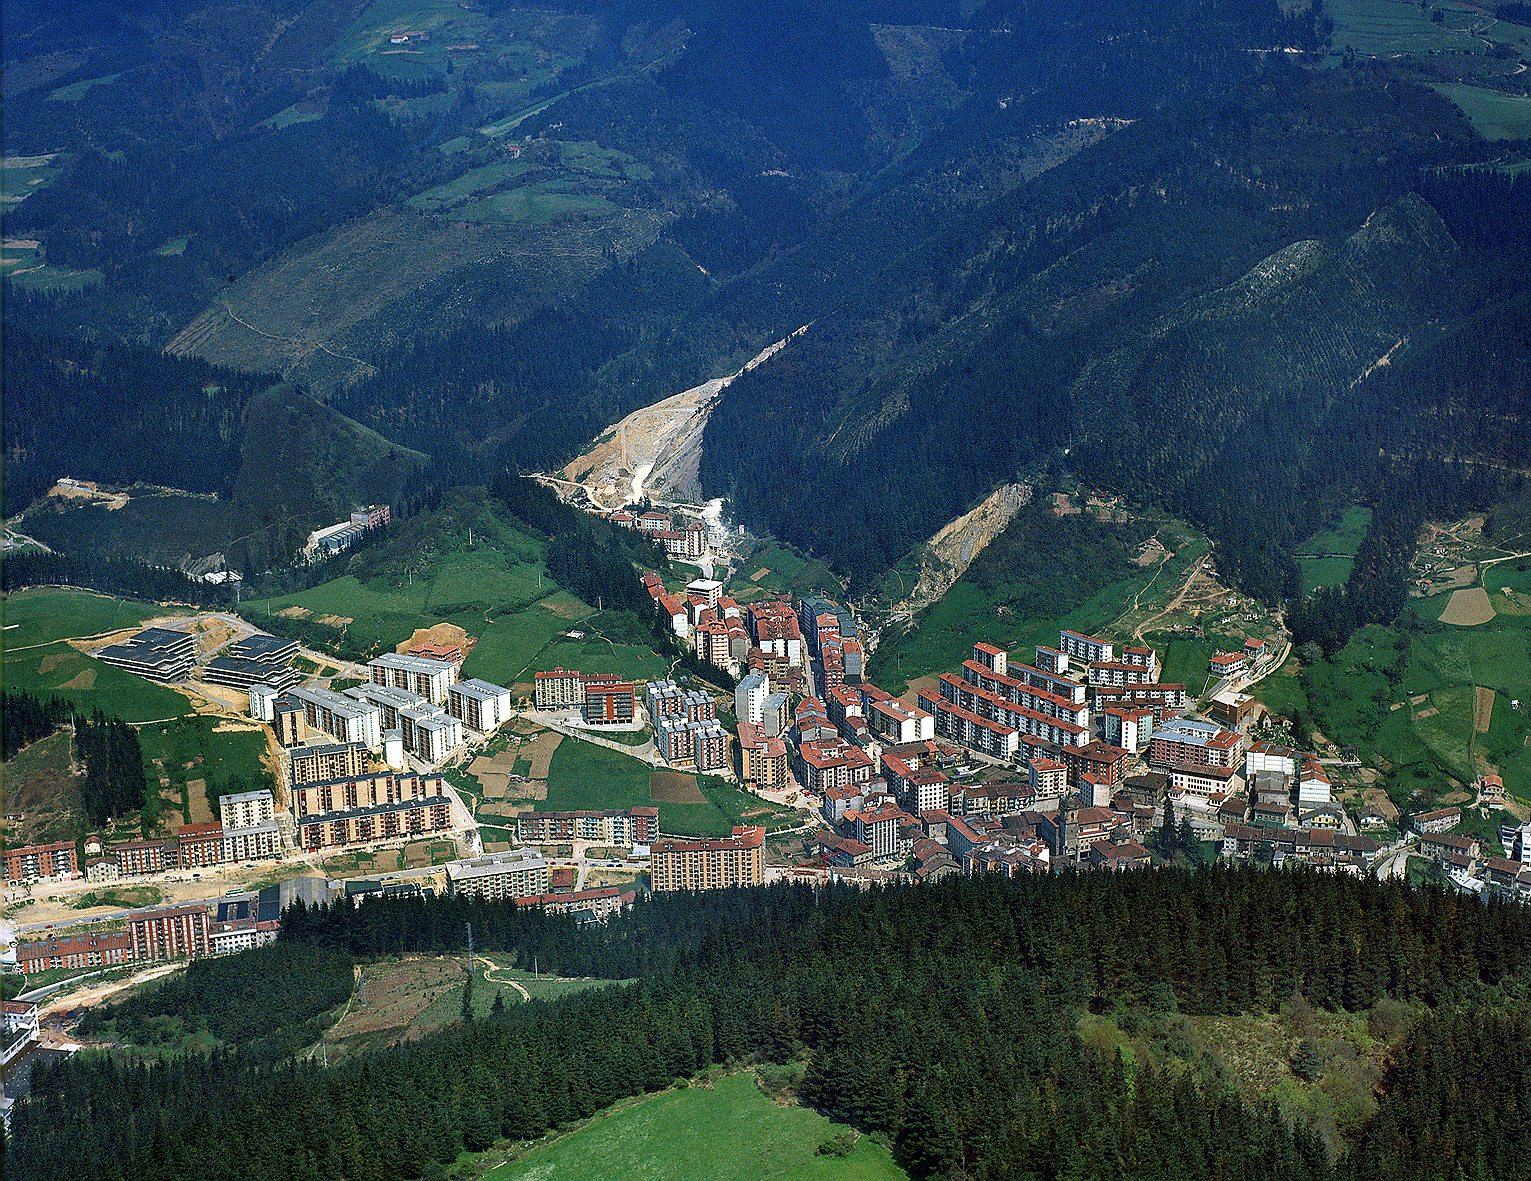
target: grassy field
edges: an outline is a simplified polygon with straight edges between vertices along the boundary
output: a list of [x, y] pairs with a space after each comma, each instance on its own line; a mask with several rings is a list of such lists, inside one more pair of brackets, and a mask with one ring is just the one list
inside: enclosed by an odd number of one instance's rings
[[[6, 156], [3, 161], [3, 180], [0, 184], [3, 188], [5, 208], [9, 208], [19, 203], [32, 193], [52, 183], [62, 174], [69, 157], [61, 153], [56, 152], [32, 156]], [[7, 258], [11, 255], [11, 249], [6, 249]]]
[[7, 652], [64, 639], [93, 636], [138, 626], [148, 619], [159, 616], [187, 614], [183, 608], [169, 608], [146, 602], [116, 598], [91, 592], [48, 587], [23, 589], [6, 596], [3, 611], [5, 625], [4, 640]]
[[56, 696], [84, 710], [98, 709], [129, 722], [142, 722], [185, 715], [192, 711], [188, 699], [179, 693], [83, 655], [62, 641], [39, 648], [6, 654], [4, 669], [6, 686], [13, 691], [24, 690], [41, 697]]
[[[731, 593], [758, 588], [775, 593], [790, 592], [801, 594], [825, 594], [834, 599], [843, 593], [843, 588], [822, 562], [802, 555], [793, 549], [772, 545], [749, 559], [730, 588]], [[757, 579], [752, 576], [763, 569], [761, 576]]]
[[409, 199], [407, 205], [424, 211], [437, 212], [460, 203], [482, 190], [495, 187], [507, 180], [530, 171], [534, 167], [531, 163], [520, 160], [474, 168], [446, 183], [436, 186]]
[[1296, 551], [1303, 587], [1308, 590], [1324, 587], [1344, 585], [1350, 577], [1355, 555], [1363, 541], [1371, 520], [1371, 509], [1353, 505], [1333, 528], [1321, 531], [1303, 542]]
[[1326, 9], [1335, 22], [1332, 43], [1336, 48], [1351, 47], [1360, 55], [1426, 54], [1447, 51], [1468, 52], [1479, 51], [1484, 47], [1469, 30], [1472, 23], [1467, 14], [1447, 12], [1449, 18], [1438, 24], [1431, 22], [1431, 13], [1405, 0], [1334, 0]]
[[703, 836], [726, 836], [736, 824], [759, 825], [769, 828], [798, 824], [798, 813], [778, 807], [713, 777], [702, 776], [699, 782], [706, 802], [690, 804], [654, 801], [649, 785], [654, 767], [628, 755], [588, 743], [565, 739], [556, 750], [549, 769], [547, 798], [534, 806], [537, 811], [625, 809], [637, 806], [658, 806], [660, 828], [664, 833]]
[[1209, 661], [1216, 652], [1243, 650], [1243, 637], [1212, 636], [1205, 640], [1162, 633], [1149, 633], [1143, 638], [1158, 652], [1161, 663], [1161, 681], [1169, 683], [1184, 683], [1189, 694], [1196, 695], [1205, 683], [1209, 674]]
[[74, 830], [73, 808], [77, 806], [70, 773], [72, 734], [69, 729], [63, 729], [20, 750], [4, 766], [6, 812], [23, 817], [23, 828], [9, 830], [8, 842], [14, 845], [48, 842], [72, 838]]
[[[504, 677], [517, 672], [558, 632], [571, 624], [538, 602], [547, 601], [560, 612], [569, 608], [535, 556], [541, 552], [525, 537], [526, 547], [505, 546], [506, 552], [486, 546], [446, 554], [429, 569], [408, 576], [401, 582], [391, 577], [361, 581], [350, 574], [302, 592], [250, 603], [253, 609], [274, 614], [297, 607], [309, 613], [310, 617], [344, 629], [351, 639], [370, 649], [392, 650], [418, 629], [444, 622], [454, 623], [482, 641], [467, 661], [464, 673], [509, 685]], [[588, 614], [582, 603], [574, 614]]]
[[101, 77], [84, 79], [56, 89], [47, 96], [50, 101], [77, 103], [92, 87], [109, 85], [121, 77], [120, 72]]
[[1487, 140], [1524, 139], [1531, 136], [1531, 97], [1524, 95], [1514, 95], [1470, 85], [1451, 83], [1434, 83], [1433, 87], [1450, 100], [1463, 112], [1478, 132]]
[[[1300, 709], [1337, 743], [1379, 756], [1389, 765], [1389, 790], [1400, 807], [1415, 790], [1443, 794], [1448, 774], [1466, 784], [1496, 766], [1513, 794], [1531, 800], [1531, 713], [1531, 622], [1531, 617], [1502, 617], [1473, 629], [1430, 624], [1418, 631], [1373, 626], [1360, 630], [1333, 660], [1320, 660], [1299, 680], [1287, 667], [1261, 682], [1254, 692], [1274, 712], [1289, 715]], [[1496, 691], [1488, 732], [1476, 731], [1475, 686]]]
[[1036, 644], [1056, 646], [1060, 628], [1094, 634], [1117, 619], [1134, 594], [1152, 575], [1146, 574], [1109, 585], [1069, 611], [1022, 620], [1009, 613], [999, 614], [993, 601], [975, 584], [961, 579], [928, 611], [913, 634], [881, 646], [873, 657], [867, 678], [900, 695], [912, 679], [958, 669], [963, 661], [971, 658], [973, 643], [982, 640], [1013, 652], [1018, 662], [1030, 663]]
[[800, 1106], [779, 1107], [759, 1089], [752, 1072], [720, 1077], [713, 1085], [671, 1090], [610, 1109], [571, 1134], [535, 1148], [486, 1174], [495, 1181], [517, 1181], [557, 1177], [562, 1181], [581, 1181], [619, 1177], [640, 1177], [648, 1181], [706, 1181], [742, 1178], [792, 1178], [796, 1181], [904, 1181], [907, 1175], [896, 1165], [887, 1149], [863, 1136], [844, 1158], [816, 1155], [816, 1147], [845, 1129], [827, 1118]]
[[[460, 1020], [464, 985], [466, 980], [465, 957], [411, 958], [362, 965], [367, 1004], [353, 1004], [326, 1037], [330, 1054], [355, 1052], [391, 1043], [406, 1035], [421, 1036]], [[490, 1017], [497, 993], [507, 1008], [524, 1002], [520, 991], [511, 982], [519, 983], [533, 999], [549, 999], [620, 982], [601, 980], [570, 979], [521, 971], [509, 967], [515, 957], [510, 953], [493, 953], [477, 962], [472, 1000], [475, 1016], [482, 1019]]]
[[485, 197], [454, 210], [454, 217], [465, 222], [495, 222], [522, 225], [543, 225], [580, 215], [607, 216], [620, 212], [620, 207], [604, 198], [579, 191], [576, 182], [560, 179], [542, 181]]

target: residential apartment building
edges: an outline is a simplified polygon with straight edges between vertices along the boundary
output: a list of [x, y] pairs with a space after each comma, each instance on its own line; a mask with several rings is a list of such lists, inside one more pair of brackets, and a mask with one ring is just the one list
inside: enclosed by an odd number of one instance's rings
[[360, 743], [309, 745], [293, 749], [289, 754], [290, 780], [295, 784], [328, 781], [366, 774], [370, 764], [369, 751]]
[[372, 682], [346, 690], [347, 695], [373, 706], [378, 710], [383, 730], [399, 730], [405, 748], [427, 764], [435, 764], [463, 744], [463, 722], [446, 711], [445, 707], [408, 690]]
[[1179, 719], [1154, 732], [1149, 741], [1149, 762], [1155, 769], [1162, 770], [1184, 765], [1236, 768], [1243, 763], [1243, 738], [1238, 733], [1223, 730], [1214, 724], [1185, 719]]
[[558, 668], [553, 670], [539, 671], [534, 674], [534, 703], [537, 710], [558, 710], [584, 706], [584, 684], [581, 674], [574, 671]]
[[209, 914], [205, 903], [189, 903], [130, 914], [129, 925], [133, 960], [139, 962], [185, 959], [210, 954], [209, 933]]
[[858, 747], [837, 736], [813, 741], [802, 741], [798, 747], [797, 775], [800, 785], [810, 791], [820, 793], [829, 788], [844, 788], [856, 783], [867, 783], [873, 776], [873, 765], [869, 756]]
[[788, 755], [786, 743], [782, 738], [764, 733], [756, 727], [742, 720], [739, 724], [740, 774], [741, 782], [765, 790], [778, 790], [788, 786]]
[[73, 878], [79, 876], [76, 846], [73, 841], [4, 849], [6, 881], [13, 884], [41, 878]]
[[759, 726], [763, 719], [765, 702], [770, 693], [770, 681], [766, 674], [757, 671], [749, 673], [740, 679], [735, 689], [735, 716], [739, 722]]
[[445, 793], [442, 777], [411, 774], [375, 773], [333, 781], [294, 785], [291, 793], [301, 847], [309, 850], [398, 839], [449, 830], [451, 825], [451, 800]]
[[[360, 744], [372, 750], [380, 749], [382, 742], [382, 712], [376, 705], [356, 697], [339, 694], [323, 688], [295, 687], [284, 696], [301, 707], [307, 731], [327, 733], [341, 743]], [[286, 746], [288, 736], [279, 731], [278, 736]]]
[[[1076, 716], [1088, 719], [1088, 709], [1083, 706], [1064, 705], [1049, 694], [1023, 686], [1015, 690], [1022, 699], [1033, 704], [1022, 704], [950, 673], [940, 676], [940, 697], [947, 703], [982, 718], [1009, 728], [1017, 733], [1026, 733], [1057, 744], [1076, 746], [1088, 742], [1090, 737], [1088, 725], [1073, 721]], [[1058, 708], [1057, 714], [1043, 711]]]
[[582, 921], [602, 921], [634, 904], [637, 891], [619, 886], [609, 886], [578, 891], [519, 896], [514, 899], [518, 907], [538, 906], [556, 913], [572, 913], [583, 917]]
[[509, 719], [511, 708], [511, 694], [509, 689], [475, 678], [458, 681], [449, 686], [446, 708], [449, 715], [458, 719], [466, 728], [482, 733], [492, 732]]
[[1019, 732], [1015, 727], [986, 718], [973, 711], [946, 699], [940, 694], [928, 689], [920, 689], [917, 696], [921, 706], [935, 718], [935, 734], [977, 751], [999, 758], [1009, 758], [1019, 750]]
[[225, 829], [255, 827], [271, 821], [275, 815], [275, 807], [272, 793], [268, 789], [221, 796], [219, 800], [220, 820]]
[[1129, 706], [1113, 705], [1100, 710], [1104, 740], [1133, 754], [1146, 750], [1157, 724], [1156, 711], [1148, 706]]
[[670, 766], [692, 768], [703, 772], [726, 768], [729, 764], [728, 733], [717, 720], [697, 722], [687, 721], [679, 716], [663, 716], [654, 724], [656, 751]]
[[845, 814], [844, 824], [852, 829], [853, 838], [871, 847], [874, 858], [890, 857], [898, 854], [898, 832], [900, 824], [912, 818], [896, 807], [883, 807], [853, 809]]
[[450, 685], [456, 681], [456, 666], [450, 662], [397, 653], [387, 653], [368, 662], [369, 675], [374, 684], [400, 689], [426, 699], [434, 705], [445, 705]]
[[632, 683], [624, 681], [614, 675], [592, 674], [585, 677], [583, 717], [588, 725], [610, 725], [631, 723], [635, 716], [635, 689]]
[[225, 860], [222, 841], [223, 829], [220, 823], [214, 821], [181, 826], [176, 829], [176, 841], [178, 853], [178, 863], [181, 868], [191, 868], [222, 864]]
[[135, 876], [161, 872], [176, 862], [167, 855], [165, 842], [161, 840], [137, 840], [113, 846], [105, 851], [116, 860], [120, 874], [124, 876]]
[[470, 895], [489, 900], [546, 894], [548, 887], [548, 863], [533, 850], [511, 850], [468, 861], [454, 861], [447, 865], [448, 893], [451, 897]]
[[698, 890], [761, 885], [764, 879], [762, 848], [765, 834], [763, 828], [735, 826], [729, 838], [709, 840], [668, 840], [655, 843], [651, 849], [651, 878], [653, 891]]
[[1060, 632], [1060, 641], [1057, 648], [1072, 660], [1085, 665], [1099, 663], [1113, 663], [1115, 650], [1113, 643], [1079, 633], [1064, 630]]
[[134, 958], [132, 934], [128, 932], [112, 932], [103, 934], [59, 937], [18, 943], [16, 960], [23, 972], [30, 974], [59, 969], [88, 969], [132, 962]]
[[1093, 742], [1081, 747], [1060, 747], [1058, 759], [1069, 769], [1070, 782], [1078, 789], [1084, 776], [1089, 776], [1094, 782], [1109, 788], [1125, 780], [1131, 756], [1123, 749], [1101, 742]]
[[258, 633], [230, 645], [220, 654], [207, 662], [202, 677], [209, 682], [248, 690], [260, 684], [280, 691], [296, 684], [301, 678], [291, 663], [298, 653], [298, 644], [296, 640]]
[[659, 837], [658, 809], [650, 806], [639, 806], [626, 810], [539, 812], [523, 812], [517, 819], [517, 838], [525, 844], [561, 843], [577, 840], [610, 846], [631, 846], [651, 843]]
[[1459, 808], [1451, 807], [1415, 816], [1410, 825], [1417, 834], [1433, 834], [1446, 832], [1460, 823], [1461, 813]]

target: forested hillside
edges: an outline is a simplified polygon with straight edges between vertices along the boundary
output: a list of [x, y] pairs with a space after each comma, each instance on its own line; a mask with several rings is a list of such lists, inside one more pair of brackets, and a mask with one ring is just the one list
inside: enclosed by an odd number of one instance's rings
[[[68, 368], [79, 338], [121, 338], [323, 381], [311, 394], [447, 473], [556, 466], [625, 412], [724, 372], [807, 324], [790, 346], [728, 388], [708, 423], [701, 479], [752, 524], [827, 560], [858, 591], [1017, 471], [1051, 460], [1082, 478], [1182, 515], [1212, 536], [1224, 574], [1269, 603], [1298, 592], [1291, 547], [1347, 503], [1371, 506], [1379, 554], [1433, 501], [1387, 511], [1424, 465], [1454, 458], [1524, 464], [1528, 192], [1514, 142], [1489, 143], [1433, 83], [1479, 64], [1339, 52], [1325, 6], [1215, 3], [887, 0], [813, 6], [790, 1], [634, 0], [532, 10], [501, 2], [404, 12], [322, 1], [228, 9], [218, 0], [157, 1], [73, 15], [17, 3], [6, 149], [26, 163], [27, 196], [4, 210], [6, 235], [28, 245], [7, 265], [8, 317], [41, 360], [23, 372]], [[164, 405], [189, 442], [175, 449], [131, 428], [79, 457], [82, 479], [164, 469], [160, 482], [250, 492], [268, 471], [293, 469], [235, 532], [259, 531], [245, 564], [279, 563], [316, 512], [342, 497], [319, 477], [330, 466], [355, 476], [354, 497], [405, 486], [406, 470], [362, 431], [296, 432], [288, 449], [231, 425], [249, 398], [221, 379], [203, 406]], [[67, 452], [70, 420], [17, 401], [33, 426], [6, 439], [21, 476], [8, 505], [44, 482]], [[1342, 615], [1370, 619], [1395, 597], [1392, 557], [1365, 576]]]
[[[530, 1139], [717, 1063], [806, 1061], [801, 1099], [889, 1139], [912, 1176], [1359, 1178], [1417, 1176], [1521, 1177], [1531, 1131], [1516, 1111], [1526, 1095], [1531, 1018], [1523, 1001], [1531, 958], [1531, 911], [1432, 892], [1320, 874], [1218, 869], [1007, 879], [985, 876], [866, 892], [789, 886], [650, 898], [603, 929], [504, 903], [378, 898], [286, 913], [282, 940], [372, 955], [458, 949], [470, 921], [481, 945], [569, 972], [642, 977], [638, 983], [515, 1008], [324, 1071], [311, 1060], [282, 1069], [251, 1069], [232, 1057], [186, 1058], [143, 1068], [84, 1058], [35, 1072], [32, 1100], [18, 1109], [7, 1175], [30, 1177], [432, 1177], [461, 1150]], [[1317, 1136], [1271, 1109], [1247, 1106], [1209, 1064], [1171, 1058], [1162, 1069], [1085, 1046], [1073, 1028], [1081, 1006], [1127, 1013], [1260, 1013], [1299, 992], [1320, 1007], [1361, 1012], [1388, 995], [1431, 1008], [1389, 1075], [1378, 1111], [1349, 1153], [1332, 1162]]]

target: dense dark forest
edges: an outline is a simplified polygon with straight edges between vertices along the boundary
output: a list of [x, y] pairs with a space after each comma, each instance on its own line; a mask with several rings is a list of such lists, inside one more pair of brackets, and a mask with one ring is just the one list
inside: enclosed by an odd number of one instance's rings
[[99, 827], [116, 818], [141, 809], [144, 805], [147, 783], [142, 752], [136, 730], [118, 718], [109, 718], [97, 709], [91, 716], [77, 715], [74, 720], [76, 758], [84, 765], [84, 773], [77, 783], [83, 809], [90, 824]]
[[210, 584], [191, 578], [180, 571], [127, 559], [101, 557], [89, 553], [69, 554], [27, 552], [6, 557], [0, 564], [0, 578], [6, 591], [38, 585], [77, 586], [126, 597], [151, 601], [224, 606], [232, 600], [234, 592], [227, 584]]
[[547, 539], [546, 563], [551, 576], [588, 603], [598, 603], [606, 610], [629, 612], [646, 622], [652, 612], [651, 600], [633, 568], [636, 563], [652, 569], [667, 570], [670, 562], [661, 547], [644, 534], [614, 525], [562, 503], [550, 489], [524, 476], [507, 473], [498, 478], [491, 487], [492, 496], [505, 510], [535, 533]]
[[[8, 517], [25, 508], [63, 475], [126, 486], [143, 481], [228, 498], [240, 463], [245, 403], [276, 380], [264, 375], [239, 373], [190, 358], [181, 358], [106, 341], [35, 335], [15, 326], [8, 314], [3, 339], [4, 383], [5, 513]], [[7, 291], [7, 312], [14, 306]]]
[[[641, 978], [637, 983], [519, 1007], [324, 1071], [311, 1064], [251, 1069], [230, 1056], [193, 1057], [144, 1068], [96, 1058], [37, 1070], [31, 1100], [18, 1111], [10, 1167], [18, 1177], [435, 1177], [460, 1149], [527, 1139], [716, 1063], [808, 1059], [802, 1099], [891, 1140], [900, 1161], [917, 1177], [1074, 1177], [1389, 1177], [1425, 1167], [1417, 1148], [1432, 1145], [1432, 1176], [1519, 1177], [1530, 1128], [1513, 1114], [1525, 1093], [1531, 1020], [1522, 1000], [1531, 963], [1531, 911], [1442, 893], [1302, 872], [1215, 869], [1014, 880], [988, 876], [877, 890], [789, 886], [651, 898], [600, 930], [502, 903], [376, 899], [287, 912], [282, 941], [367, 955], [457, 950], [471, 921], [477, 942], [568, 971]], [[1202, 1013], [1261, 1012], [1297, 991], [1324, 1008], [1364, 1009], [1386, 993], [1438, 1008], [1406, 1046], [1375, 1121], [1353, 1153], [1332, 1165], [1317, 1139], [1269, 1110], [1255, 1110], [1200, 1069], [1158, 1072], [1084, 1050], [1070, 1017], [1085, 1003]], [[1499, 1118], [1477, 1123], [1481, 1101]]]
[[70, 703], [51, 698], [45, 702], [24, 692], [3, 694], [4, 734], [4, 757], [7, 761], [21, 748], [56, 731], [62, 724], [73, 726], [73, 757], [84, 771], [75, 781], [82, 807], [90, 824], [98, 827], [116, 818], [143, 808], [147, 784], [141, 747], [135, 729], [118, 718], [107, 716], [98, 709], [88, 715], [75, 709]]
[[28, 693], [3, 691], [3, 709], [0, 714], [3, 719], [3, 756], [7, 761], [23, 747], [51, 734], [62, 724], [70, 719], [74, 711], [70, 703], [54, 697], [44, 701]]
[[194, 960], [182, 971], [154, 989], [87, 1011], [80, 1032], [140, 1046], [175, 1045], [187, 1036], [204, 1033], [227, 1047], [236, 1047], [245, 1061], [277, 1062], [312, 1044], [325, 1028], [320, 1016], [344, 1003], [352, 995], [354, 979], [353, 960], [348, 954], [291, 941], [281, 941], [230, 955]]

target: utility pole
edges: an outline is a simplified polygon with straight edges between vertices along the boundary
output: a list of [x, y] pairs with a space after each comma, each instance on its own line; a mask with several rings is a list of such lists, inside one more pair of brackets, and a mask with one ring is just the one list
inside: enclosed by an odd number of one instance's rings
[[471, 923], [466, 923], [468, 944], [468, 975], [471, 980], [474, 971], [473, 960], [473, 943]]

